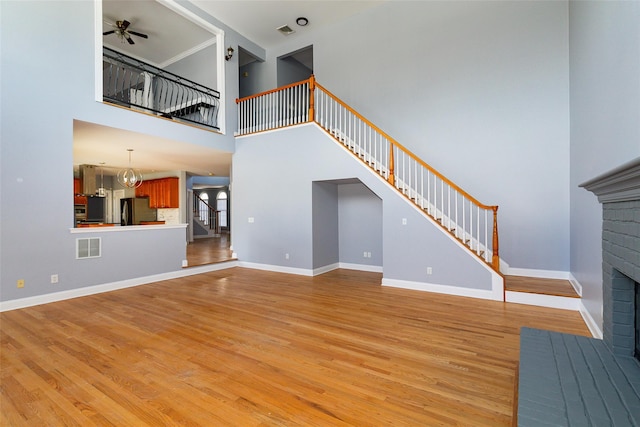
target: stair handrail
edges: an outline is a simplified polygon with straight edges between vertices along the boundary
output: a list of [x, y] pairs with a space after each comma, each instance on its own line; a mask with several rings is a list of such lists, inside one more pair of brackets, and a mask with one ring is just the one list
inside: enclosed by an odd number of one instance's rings
[[214, 230], [215, 234], [220, 234], [220, 228], [219, 224], [218, 215], [220, 211], [213, 208], [208, 202], [201, 198], [198, 194], [194, 194], [195, 198], [196, 206], [193, 207], [199, 218], [198, 201], [203, 203], [208, 209], [210, 214], [213, 213], [213, 218], [215, 219], [215, 223], [214, 227], [211, 227], [211, 223], [209, 224], [209, 228]]
[[[484, 261], [488, 263], [488, 259], [480, 254], [491, 252], [491, 266], [498, 273], [500, 266], [497, 212], [499, 206], [483, 204], [437, 170], [425, 162], [412, 152], [356, 111], [327, 89], [315, 81], [313, 74], [309, 79], [297, 82], [278, 88], [236, 100], [239, 112], [238, 136], [305, 123], [313, 121], [338, 141], [344, 144], [349, 137], [342, 129], [333, 129], [323, 122], [321, 103], [322, 99], [316, 95], [316, 90], [320, 91], [387, 141], [389, 145], [386, 164], [382, 164], [370, 154], [365, 153], [360, 155], [361, 159], [368, 158], [365, 162], [417, 205], [425, 209], [430, 216], [440, 221], [440, 225], [453, 234], [451, 225], [452, 217], [444, 218], [451, 213], [450, 205], [445, 216], [444, 209], [444, 184], [447, 184], [448, 200], [451, 204], [451, 189], [453, 189], [456, 206], [454, 224], [457, 224], [458, 214], [456, 193], [463, 198], [463, 210], [462, 227], [466, 235], [464, 204], [465, 199], [477, 207], [477, 216], [476, 223], [477, 231], [475, 249], [465, 241], [466, 237], [460, 239]], [[287, 91], [305, 86], [308, 93], [302, 104], [295, 106], [303, 108], [306, 120], [282, 123], [260, 123], [247, 126], [245, 121], [251, 119], [249, 112], [263, 118], [269, 115], [256, 110], [242, 111], [243, 106], [262, 97], [277, 94], [288, 96]], [[424, 194], [419, 195], [417, 189], [411, 189], [397, 175], [400, 154], [402, 157], [402, 167], [405, 163], [405, 155], [421, 167], [427, 170], [436, 178], [440, 180], [441, 208], [439, 212], [436, 203], [424, 208]], [[480, 240], [480, 209], [492, 212], [491, 226], [492, 230], [491, 249], [488, 248], [488, 235], [483, 250]], [[275, 103], [266, 107], [278, 111], [284, 107]], [[473, 231], [473, 213], [470, 209], [470, 235]], [[437, 181], [434, 181], [434, 200], [437, 200]], [[488, 227], [489, 219], [485, 218], [484, 225]], [[456, 238], [460, 238], [454, 228]], [[427, 200], [428, 206], [432, 202]]]
[[241, 98], [235, 100], [238, 107], [238, 129], [236, 136], [243, 135], [306, 123], [312, 120], [309, 108], [309, 104], [313, 95], [310, 89], [312, 79], [301, 80], [278, 88]]

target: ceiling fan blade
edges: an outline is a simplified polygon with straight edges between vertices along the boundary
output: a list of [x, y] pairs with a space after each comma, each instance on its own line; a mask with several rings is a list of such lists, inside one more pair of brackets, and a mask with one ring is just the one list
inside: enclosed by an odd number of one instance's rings
[[115, 33], [115, 30], [111, 30], [109, 31], [103, 32], [103, 36], [104, 36]]
[[125, 33], [125, 37], [128, 43], [131, 45], [135, 44], [134, 42], [129, 35]]
[[135, 31], [129, 30], [128, 32], [133, 35], [135, 35], [139, 37], [147, 39], [148, 37], [148, 35], [140, 33]]

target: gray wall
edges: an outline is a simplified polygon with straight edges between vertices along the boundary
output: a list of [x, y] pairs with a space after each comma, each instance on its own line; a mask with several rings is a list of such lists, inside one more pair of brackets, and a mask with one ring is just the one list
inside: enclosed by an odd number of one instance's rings
[[[1, 142], [0, 171], [0, 300], [5, 301], [84, 287], [97, 284], [179, 270], [185, 255], [186, 231], [147, 231], [133, 235], [129, 232], [103, 234], [104, 257], [96, 260], [75, 260], [75, 235], [70, 232], [74, 223], [72, 186], [73, 172], [73, 119], [81, 120], [229, 151], [235, 149], [232, 132], [224, 136], [105, 105], [95, 101], [94, 1], [1, 1], [0, 6], [0, 67], [2, 71], [0, 83], [0, 138]], [[235, 109], [234, 100], [237, 94], [237, 72], [228, 73], [228, 90], [229, 108]], [[224, 27], [230, 43], [253, 44]], [[235, 116], [229, 114], [227, 126], [235, 129]], [[59, 274], [59, 284], [52, 285], [49, 279], [52, 274]], [[25, 279], [24, 289], [16, 289], [17, 279]], [[51, 26], [51, 22], [65, 22], [63, 26]], [[37, 104], [46, 108], [33, 108]]]
[[569, 7], [571, 91], [571, 179], [570, 183], [571, 199], [571, 271], [583, 288], [583, 303], [597, 323], [602, 324], [602, 208], [595, 195], [578, 186], [582, 183], [640, 156], [640, 1], [583, 2], [571, 2]]
[[[257, 62], [252, 62], [241, 67], [240, 66], [239, 97], [241, 98], [256, 94], [261, 92], [259, 84], [259, 77], [261, 73], [261, 63]], [[246, 76], [243, 74], [246, 73]]]
[[[360, 182], [351, 184], [342, 184], [338, 186], [339, 208], [339, 239], [340, 259], [341, 263], [382, 266], [383, 257], [382, 230], [383, 223], [382, 218], [383, 207], [382, 200]], [[371, 258], [364, 258], [363, 252], [371, 252]]]
[[312, 228], [313, 262], [313, 268], [320, 268], [338, 263], [340, 259], [339, 255], [338, 194], [338, 189], [335, 184], [324, 182], [313, 182], [311, 190], [312, 192], [312, 205], [313, 221]]
[[216, 74], [217, 60], [217, 45], [212, 45], [174, 63], [166, 67], [165, 70], [203, 85], [209, 88], [217, 89], [217, 72]]
[[309, 45], [314, 47], [314, 74], [320, 83], [482, 202], [500, 205], [499, 218], [502, 257], [513, 267], [567, 272], [569, 268], [569, 115], [568, 7], [566, 2], [515, 1], [497, 2], [431, 2], [391, 1], [323, 29], [309, 31], [269, 53], [265, 73], [271, 73], [268, 90], [276, 85], [275, 58]]
[[290, 57], [285, 57], [283, 58], [279, 58], [277, 62], [277, 86], [282, 86], [308, 79], [313, 72], [298, 61]]
[[[235, 194], [243, 194], [235, 198], [232, 213], [234, 250], [244, 262], [310, 270], [322, 267], [318, 261], [333, 262], [337, 257], [324, 258], [335, 245], [335, 237], [328, 238], [322, 253], [324, 257], [314, 261], [314, 240], [318, 231], [314, 229], [314, 201], [322, 202], [334, 198], [333, 190], [323, 185], [312, 186], [312, 182], [351, 179], [358, 179], [382, 200], [382, 260], [384, 278], [486, 290], [491, 288], [491, 276], [487, 269], [440, 231], [438, 227], [427, 220], [386, 182], [369, 171], [360, 160], [347, 153], [322, 131], [315, 126], [310, 125], [276, 132], [264, 133], [238, 139], [235, 154], [231, 185]], [[319, 210], [319, 214], [334, 215], [334, 202], [328, 210]], [[433, 267], [433, 276], [427, 276], [426, 266]], [[297, 153], [296, 161], [292, 162], [289, 157], [293, 153]], [[336, 222], [331, 222], [326, 228], [333, 230]], [[407, 225], [402, 225], [402, 218], [407, 218]], [[290, 258], [286, 261], [284, 253], [290, 253]], [[342, 207], [346, 198], [339, 197]]]

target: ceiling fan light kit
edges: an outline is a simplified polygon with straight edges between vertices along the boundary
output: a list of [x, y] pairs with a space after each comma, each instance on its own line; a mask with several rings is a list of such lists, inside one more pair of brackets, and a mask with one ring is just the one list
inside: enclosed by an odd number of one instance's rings
[[103, 36], [112, 34], [116, 34], [123, 44], [125, 40], [131, 45], [136, 44], [131, 37], [133, 35], [146, 39], [148, 38], [148, 35], [128, 29], [131, 24], [128, 20], [119, 20], [114, 24], [109, 24], [115, 29], [103, 32]]

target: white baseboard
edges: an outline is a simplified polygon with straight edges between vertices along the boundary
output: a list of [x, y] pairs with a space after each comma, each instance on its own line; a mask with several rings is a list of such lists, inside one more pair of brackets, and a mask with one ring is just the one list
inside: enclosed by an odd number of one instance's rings
[[369, 272], [383, 273], [383, 266], [368, 265], [348, 263], [342, 263], [342, 262], [338, 264], [338, 268], [345, 269], [362, 271]]
[[299, 275], [308, 276], [315, 276], [329, 272], [340, 268], [371, 272], [382, 272], [382, 267], [378, 266], [344, 263], [335, 263], [313, 269], [307, 269], [288, 267], [276, 265], [265, 264], [246, 262], [239, 262], [237, 266], [253, 269]]
[[580, 302], [579, 311], [589, 330], [594, 338], [603, 339], [603, 332], [585, 307], [582, 302]]
[[68, 290], [30, 297], [7, 301], [0, 302], [0, 312], [24, 308], [86, 296], [152, 283], [160, 281], [172, 279], [231, 268], [237, 265], [237, 261], [231, 261], [222, 263], [212, 264], [182, 269], [177, 271], [159, 274], [109, 283]]
[[238, 267], [242, 267], [252, 269], [275, 272], [290, 274], [300, 275], [305, 276], [314, 276], [314, 270], [274, 265], [239, 261], [238, 263]]
[[570, 278], [569, 280], [576, 293], [582, 297], [582, 287], [578, 280], [570, 273]]
[[339, 264], [340, 263], [335, 263], [333, 264], [332, 264], [314, 269], [313, 270], [313, 276], [315, 276], [329, 272], [339, 268], [341, 268]]
[[515, 268], [508, 268], [506, 273], [502, 274], [517, 276], [520, 276], [542, 278], [554, 279], [565, 280], [570, 280], [572, 277], [570, 272], [566, 271], [544, 270], [533, 269]]
[[536, 306], [569, 310], [575, 311], [579, 311], [579, 307], [581, 303], [579, 298], [575, 298], [547, 295], [526, 293], [521, 292], [505, 291], [506, 298], [506, 302], [517, 303]]
[[496, 292], [493, 290], [485, 290], [452, 286], [410, 281], [382, 278], [382, 285], [392, 287], [415, 290], [431, 292], [450, 295], [502, 301], [502, 292]]

